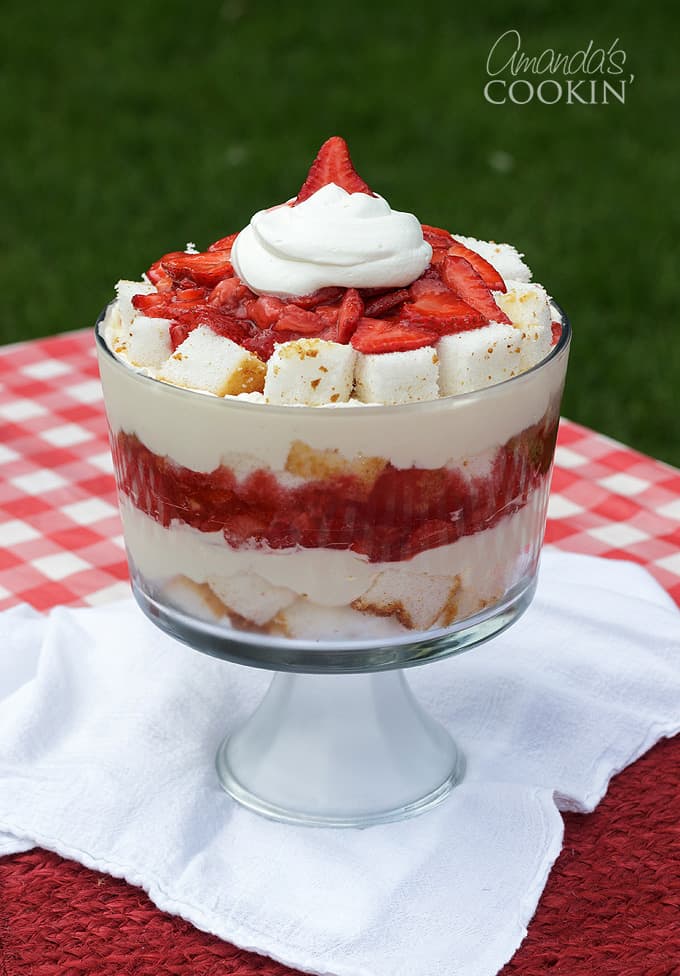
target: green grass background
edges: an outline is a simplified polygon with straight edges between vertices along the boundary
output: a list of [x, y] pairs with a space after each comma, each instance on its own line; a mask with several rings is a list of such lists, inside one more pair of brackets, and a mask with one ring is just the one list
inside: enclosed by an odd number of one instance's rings
[[[490, 0], [481, 3], [345, 0], [339, 6], [230, 0], [35, 3], [11, 1], [3, 3], [0, 108], [2, 115], [0, 293], [3, 297], [0, 340], [7, 342], [90, 325], [120, 277], [136, 277], [159, 255], [193, 240], [201, 247], [244, 224], [255, 210], [295, 193], [320, 142], [334, 132], [346, 135], [361, 174], [397, 208], [415, 211], [422, 220], [472, 235], [510, 241], [525, 252], [535, 274], [571, 315], [575, 336], [564, 413], [676, 465], [679, 461], [678, 242], [680, 238], [679, 109], [676, 44], [680, 31], [680, 8], [675, 4], [522, 2]], [[491, 43], [507, 28], [517, 28], [529, 54], [550, 47], [570, 53], [593, 41], [606, 48], [618, 36], [634, 79], [625, 104], [492, 106], [482, 98]]]

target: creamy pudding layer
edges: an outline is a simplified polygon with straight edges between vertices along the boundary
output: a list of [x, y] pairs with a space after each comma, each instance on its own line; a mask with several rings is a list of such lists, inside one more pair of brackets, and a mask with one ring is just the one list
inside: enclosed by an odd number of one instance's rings
[[[565, 364], [559, 356], [545, 361], [541, 367], [485, 390], [476, 397], [445, 398], [419, 407], [411, 404], [393, 407], [348, 404], [319, 408], [289, 407], [247, 402], [241, 397], [214, 397], [156, 382], [111, 357], [102, 357], [100, 367], [106, 394], [107, 415], [112, 433], [134, 433], [151, 452], [171, 458], [178, 464], [199, 472], [211, 472], [235, 454], [276, 472], [284, 472], [291, 445], [300, 439], [316, 450], [336, 450], [345, 457], [386, 457], [394, 467], [436, 468], [458, 463], [503, 445], [515, 435], [541, 421], [560, 394]], [[107, 322], [102, 331], [107, 336]]]

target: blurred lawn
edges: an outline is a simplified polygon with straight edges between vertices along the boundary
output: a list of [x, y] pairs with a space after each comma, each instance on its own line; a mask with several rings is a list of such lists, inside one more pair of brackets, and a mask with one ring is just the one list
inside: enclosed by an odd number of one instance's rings
[[[471, 235], [511, 241], [524, 251], [534, 271], [570, 314], [576, 335], [564, 411], [568, 416], [679, 465], [678, 243], [680, 239], [679, 100], [674, 37], [680, 36], [680, 9], [677, 5], [571, 3], [487, 1], [482, 4], [344, 1], [341, 5], [204, 0], [191, 5], [150, 0], [137, 4], [101, 2], [3, 3], [0, 105], [3, 141], [0, 166], [4, 196], [0, 272], [4, 304], [0, 341], [7, 342], [90, 325], [120, 277], [137, 277], [157, 256], [193, 240], [201, 247], [244, 224], [253, 211], [295, 193], [320, 142], [334, 132], [346, 135], [361, 174], [397, 208], [415, 211], [422, 220]], [[606, 48], [618, 36], [635, 78], [625, 104], [492, 106], [483, 99], [487, 55], [492, 42], [507, 28], [518, 28], [529, 53], [552, 47], [570, 53], [593, 42]]]

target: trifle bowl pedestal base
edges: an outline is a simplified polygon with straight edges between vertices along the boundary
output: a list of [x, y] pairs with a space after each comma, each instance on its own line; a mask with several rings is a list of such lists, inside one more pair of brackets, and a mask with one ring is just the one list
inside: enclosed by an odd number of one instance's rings
[[404, 643], [367, 641], [326, 644], [322, 642], [288, 641], [258, 634], [231, 635], [224, 628], [171, 607], [149, 593], [149, 586], [132, 567], [132, 591], [141, 609], [160, 629], [195, 649], [232, 663], [273, 671], [273, 680], [260, 704], [241, 727], [229, 734], [218, 750], [216, 764], [220, 785], [240, 804], [270, 819], [309, 826], [362, 827], [414, 817], [440, 803], [465, 776], [465, 756], [446, 730], [418, 702], [405, 678], [405, 670], [465, 652], [499, 635], [520, 617], [530, 604], [536, 585], [535, 573], [507, 594], [506, 600], [471, 617], [450, 632], [427, 635]]
[[463, 776], [464, 757], [446, 730], [426, 713], [414, 696], [401, 670], [362, 674], [303, 674], [277, 673], [259, 707], [241, 728], [225, 739], [217, 754], [217, 770], [222, 787], [242, 805], [278, 821], [315, 826], [362, 827], [411, 817], [442, 801]]

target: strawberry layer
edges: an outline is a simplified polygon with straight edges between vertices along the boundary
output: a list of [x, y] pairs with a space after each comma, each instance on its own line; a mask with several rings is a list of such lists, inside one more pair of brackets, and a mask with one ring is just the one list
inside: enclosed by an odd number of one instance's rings
[[[166, 528], [134, 507], [127, 499], [121, 499], [121, 512], [132, 571], [142, 589], [160, 601], [176, 606], [190, 614], [244, 630], [265, 629], [268, 633], [303, 639], [359, 639], [412, 637], [414, 631], [447, 627], [502, 601], [510, 590], [528, 582], [536, 570], [545, 519], [546, 488], [533, 493], [527, 505], [492, 528], [420, 554], [405, 563], [371, 563], [365, 557], [348, 550], [230, 548], [221, 533], [205, 533], [178, 522]], [[368, 595], [377, 582], [381, 597], [374, 602]], [[219, 594], [220, 604], [209, 598], [208, 586]]]
[[[431, 253], [431, 263], [417, 277], [407, 274], [395, 288], [388, 273], [381, 287], [363, 287], [357, 271], [356, 288], [336, 283], [351, 280], [341, 273], [334, 286], [325, 286], [303, 295], [282, 297], [280, 292], [253, 291], [237, 273], [232, 260], [232, 249], [253, 247], [251, 228], [216, 242], [204, 253], [169, 252], [153, 264], [145, 274], [157, 289], [156, 293], [133, 296], [134, 309], [145, 316], [168, 319], [171, 343], [175, 350], [199, 324], [207, 326], [265, 360], [271, 357], [275, 344], [311, 336], [351, 345], [361, 353], [372, 354], [411, 350], [435, 344], [442, 336], [480, 327], [492, 321], [510, 323], [491, 293], [506, 290], [503, 278], [493, 266], [446, 231], [419, 224], [412, 215], [401, 214], [416, 226], [421, 246]], [[256, 215], [260, 219], [278, 220], [291, 215], [291, 208], [282, 207]], [[387, 259], [388, 248], [380, 247], [378, 267]], [[375, 200], [371, 203], [380, 209], [386, 202]], [[327, 273], [328, 263], [319, 265]], [[300, 266], [299, 259], [289, 263]]]
[[331, 479], [304, 481], [296, 485], [282, 484], [270, 470], [261, 468], [241, 479], [224, 463], [208, 473], [194, 471], [150, 451], [135, 435], [120, 431], [113, 438], [114, 459], [120, 488], [134, 506], [166, 527], [177, 520], [202, 532], [221, 532], [231, 548], [262, 547], [278, 550], [294, 547], [349, 550], [367, 557], [372, 562], [395, 562], [408, 559], [423, 551], [453, 543], [460, 538], [490, 528], [525, 505], [532, 492], [547, 479], [558, 426], [552, 414], [497, 448], [487, 476], [468, 476], [464, 468], [396, 468], [389, 462], [371, 486], [351, 472]]

